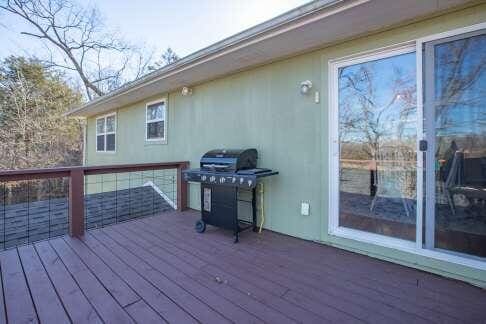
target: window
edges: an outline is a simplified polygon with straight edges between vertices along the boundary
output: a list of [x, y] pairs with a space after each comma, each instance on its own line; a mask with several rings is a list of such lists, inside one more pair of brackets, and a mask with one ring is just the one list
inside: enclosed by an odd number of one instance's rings
[[115, 152], [116, 142], [116, 114], [111, 114], [96, 119], [96, 148], [97, 152]]
[[416, 169], [416, 74], [415, 45], [410, 45], [380, 52], [336, 63], [334, 67], [335, 92], [337, 113], [337, 134], [339, 150], [337, 181], [339, 199], [338, 226], [394, 237], [411, 241], [415, 241]]
[[166, 141], [166, 105], [165, 100], [161, 100], [153, 103], [148, 103], [146, 107], [146, 141]]

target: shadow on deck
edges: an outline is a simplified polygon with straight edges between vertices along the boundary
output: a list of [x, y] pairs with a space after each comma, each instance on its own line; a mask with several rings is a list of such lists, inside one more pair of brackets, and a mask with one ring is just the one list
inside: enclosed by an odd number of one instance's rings
[[25, 322], [62, 323], [132, 322], [145, 323], [221, 323], [225, 322], [250, 323], [279, 323], [296, 322], [313, 323], [336, 322], [405, 323], [484, 322], [486, 317], [486, 291], [463, 283], [330, 247], [266, 231], [261, 234], [242, 232], [240, 244], [232, 244], [231, 233], [210, 227], [204, 234], [194, 233], [193, 226], [200, 213], [189, 211], [183, 213], [171, 212], [88, 231], [82, 240], [67, 236], [0, 252], [0, 260], [3, 292], [0, 296], [5, 307], [0, 307], [0, 322], [20, 323]]

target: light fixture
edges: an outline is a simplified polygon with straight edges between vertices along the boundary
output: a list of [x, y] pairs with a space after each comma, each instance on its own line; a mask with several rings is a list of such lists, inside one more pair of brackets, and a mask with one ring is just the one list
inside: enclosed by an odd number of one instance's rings
[[309, 92], [313, 85], [311, 81], [310, 80], [306, 80], [306, 81], [301, 82], [300, 87], [300, 91], [302, 95], [306, 95]]
[[187, 96], [192, 95], [192, 89], [188, 87], [183, 87], [181, 91], [181, 95], [183, 96]]

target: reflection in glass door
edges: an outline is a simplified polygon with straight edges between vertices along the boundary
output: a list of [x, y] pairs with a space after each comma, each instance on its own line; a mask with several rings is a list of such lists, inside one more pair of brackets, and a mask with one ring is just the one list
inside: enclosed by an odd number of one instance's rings
[[416, 231], [416, 142], [417, 137], [416, 118], [416, 63], [414, 46], [355, 62], [341, 65], [337, 71], [338, 85], [339, 163], [339, 215], [338, 226], [411, 241], [415, 241]]
[[425, 98], [424, 112], [426, 137], [429, 145], [426, 158], [425, 247], [431, 249], [436, 248], [486, 258], [486, 34], [483, 30], [473, 33], [425, 43], [424, 62], [424, 76]]

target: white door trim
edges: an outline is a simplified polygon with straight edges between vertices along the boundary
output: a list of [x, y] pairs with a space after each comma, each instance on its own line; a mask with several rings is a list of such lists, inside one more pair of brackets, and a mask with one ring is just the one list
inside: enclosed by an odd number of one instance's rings
[[448, 251], [446, 252], [439, 249], [428, 249], [423, 246], [422, 234], [423, 222], [423, 171], [423, 154], [417, 154], [417, 204], [416, 241], [412, 242], [349, 228], [339, 227], [339, 127], [337, 90], [338, 92], [338, 80], [337, 75], [339, 67], [350, 65], [410, 52], [416, 52], [417, 84], [417, 129], [417, 152], [420, 152], [418, 145], [420, 140], [424, 138], [424, 130], [423, 119], [424, 115], [423, 92], [423, 79], [422, 75], [423, 67], [422, 50], [424, 43], [435, 40], [463, 34], [486, 28], [486, 22], [420, 38], [408, 43], [391, 46], [374, 51], [350, 56], [328, 62], [328, 71], [329, 93], [328, 99], [329, 145], [328, 153], [329, 163], [329, 171], [328, 175], [329, 183], [328, 233], [329, 235], [395, 249], [438, 260], [452, 263], [480, 270], [486, 270], [486, 262], [481, 258]]
[[[339, 175], [339, 158], [340, 154], [339, 149], [339, 135], [338, 86], [338, 74], [339, 68], [362, 63], [414, 52], [416, 48], [415, 42], [407, 42], [351, 56], [336, 60], [330, 60], [328, 69], [329, 75], [329, 108], [328, 112], [329, 124], [329, 137], [330, 141], [329, 150], [329, 177], [330, 181], [329, 198], [329, 214], [328, 233], [332, 235], [347, 234], [348, 228], [339, 227], [338, 221], [339, 215]], [[384, 240], [379, 235], [361, 231], [360, 237], [368, 241], [375, 240], [377, 244], [382, 245]], [[405, 240], [397, 239], [395, 244], [402, 245]], [[357, 234], [355, 229], [351, 234]], [[385, 236], [388, 239], [394, 239]]]

